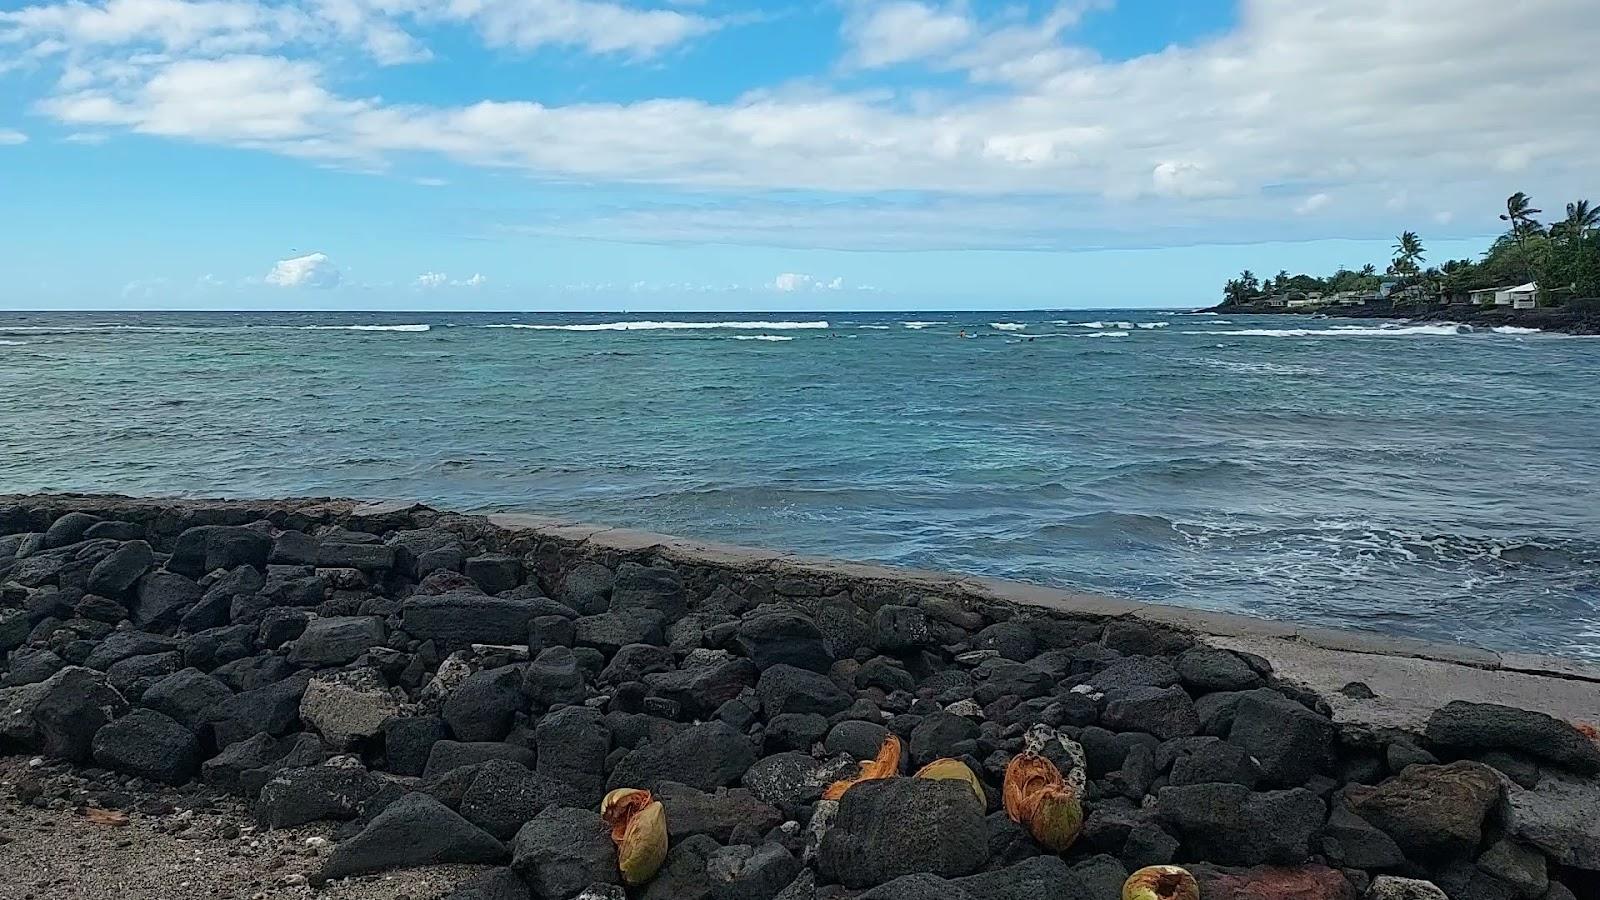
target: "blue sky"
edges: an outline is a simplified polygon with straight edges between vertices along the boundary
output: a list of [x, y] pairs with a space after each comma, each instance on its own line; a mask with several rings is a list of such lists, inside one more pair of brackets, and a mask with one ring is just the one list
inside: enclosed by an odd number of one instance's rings
[[837, 0], [766, 4], [708, 0], [16, 0], [0, 8], [0, 245], [6, 248], [0, 308], [757, 309], [1181, 306], [1208, 302], [1238, 269], [1316, 271], [1385, 261], [1400, 229], [1421, 231], [1432, 261], [1481, 253], [1506, 194], [1525, 189], [1548, 211], [1600, 189], [1600, 81], [1587, 77], [1600, 21], [1582, 0], [1531, 0], [1512, 9], [1497, 0], [1033, 0]]

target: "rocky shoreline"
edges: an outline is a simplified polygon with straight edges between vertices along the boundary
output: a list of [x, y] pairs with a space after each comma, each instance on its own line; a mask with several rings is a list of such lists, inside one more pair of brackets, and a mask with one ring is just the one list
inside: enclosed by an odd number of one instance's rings
[[1477, 328], [1529, 328], [1544, 332], [1584, 336], [1600, 335], [1600, 305], [1577, 307], [1543, 307], [1527, 310], [1516, 310], [1505, 306], [1487, 307], [1464, 304], [1420, 308], [1413, 304], [1392, 304], [1381, 301], [1353, 307], [1327, 307], [1273, 308], [1264, 306], [1220, 304], [1205, 311], [1222, 314], [1310, 316], [1320, 314], [1336, 318], [1367, 318], [1462, 324]]
[[[1531, 709], [1451, 701], [1410, 730], [1334, 718], [1328, 700], [1252, 653], [1219, 648], [1178, 627], [997, 600], [950, 580], [887, 577], [866, 567], [785, 568], [708, 548], [668, 553], [657, 542], [593, 541], [594, 528], [513, 528], [422, 507], [323, 500], [207, 502], [37, 495], [0, 498], [0, 753], [19, 754], [0, 771], [19, 810], [80, 810], [88, 820], [179, 817], [205, 839], [305, 846], [301, 829], [324, 829], [291, 889], [335, 896], [527, 900], [706, 898], [710, 900], [949, 900], [1120, 897], [1129, 873], [1146, 865], [1181, 864], [1198, 879], [1201, 898], [1544, 900], [1600, 896], [1600, 752], [1594, 731]], [[1009, 812], [1008, 767], [1033, 750], [1060, 772], [1082, 816], [1058, 853]], [[627, 886], [618, 859], [634, 851], [600, 815], [608, 791], [648, 790], [664, 811], [664, 860]], [[81, 876], [80, 896], [169, 896], [106, 883], [88, 866], [30, 890], [53, 898]], [[905, 748], [883, 775], [823, 799], [891, 745]], [[471, 878], [381, 880], [439, 864], [478, 865]], [[934, 760], [956, 761], [977, 783], [909, 776]], [[244, 875], [233, 896], [280, 896], [285, 882]], [[7, 832], [0, 824], [0, 853], [41, 844]], [[175, 794], [194, 801], [174, 814], [149, 802]]]

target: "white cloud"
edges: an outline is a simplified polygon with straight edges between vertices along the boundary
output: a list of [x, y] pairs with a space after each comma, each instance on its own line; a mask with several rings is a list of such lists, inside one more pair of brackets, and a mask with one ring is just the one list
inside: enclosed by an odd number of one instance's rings
[[780, 274], [768, 285], [769, 289], [785, 293], [790, 293], [810, 290], [819, 291], [829, 290], [836, 291], [844, 288], [844, 279], [838, 276], [827, 278], [815, 277], [809, 274], [787, 272]]
[[16, 130], [0, 128], [0, 146], [13, 145], [19, 145], [25, 143], [29, 140], [28, 136], [24, 133]]
[[864, 68], [881, 67], [931, 57], [950, 50], [968, 41], [975, 31], [975, 24], [964, 11], [942, 8], [913, 0], [895, 0], [887, 3], [857, 5], [845, 22], [844, 36], [850, 47], [849, 57], [852, 63]]
[[315, 252], [307, 255], [279, 260], [264, 278], [267, 284], [285, 288], [308, 288], [329, 289], [340, 285], [342, 274], [325, 253]]
[[447, 283], [448, 277], [446, 274], [438, 272], [426, 272], [417, 276], [415, 280], [415, 286], [425, 289], [437, 288]]
[[461, 286], [475, 288], [483, 286], [488, 281], [487, 277], [479, 273], [475, 273], [463, 281], [455, 282]]
[[1331, 196], [1324, 192], [1320, 192], [1305, 196], [1295, 207], [1295, 213], [1302, 215], [1308, 215], [1316, 212], [1326, 207], [1331, 201]]

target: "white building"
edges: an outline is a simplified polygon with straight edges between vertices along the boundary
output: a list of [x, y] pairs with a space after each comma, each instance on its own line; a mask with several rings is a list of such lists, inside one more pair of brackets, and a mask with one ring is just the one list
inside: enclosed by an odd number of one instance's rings
[[1536, 306], [1537, 285], [1534, 281], [1516, 286], [1508, 286], [1480, 289], [1469, 292], [1469, 301], [1479, 305], [1510, 306], [1516, 309], [1530, 309]]

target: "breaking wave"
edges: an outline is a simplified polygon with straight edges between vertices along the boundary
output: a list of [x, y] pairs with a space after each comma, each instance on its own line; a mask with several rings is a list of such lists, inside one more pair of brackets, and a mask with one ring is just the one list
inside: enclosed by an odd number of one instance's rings
[[590, 332], [617, 331], [696, 330], [722, 329], [763, 330], [826, 329], [830, 327], [826, 320], [806, 321], [720, 321], [716, 322], [652, 321], [647, 320], [598, 323], [564, 324], [528, 324], [522, 323], [490, 324], [481, 327], [488, 328]]
[[1026, 323], [998, 322], [989, 323], [991, 328], [1002, 331], [1021, 331], [1027, 328]]

